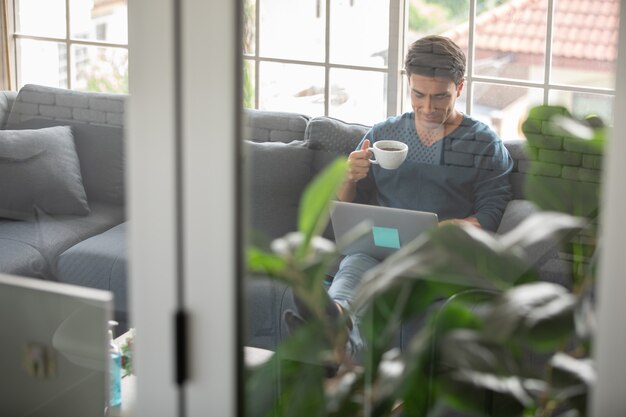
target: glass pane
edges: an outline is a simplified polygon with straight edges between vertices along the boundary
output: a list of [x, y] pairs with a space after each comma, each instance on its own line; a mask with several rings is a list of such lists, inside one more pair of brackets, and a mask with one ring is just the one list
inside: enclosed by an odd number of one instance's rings
[[243, 64], [243, 103], [244, 107], [249, 108], [255, 108], [255, 65], [254, 61], [250, 60], [244, 60]]
[[16, 22], [18, 32], [29, 35], [65, 38], [66, 34], [66, 17], [65, 0], [16, 0]]
[[545, 45], [547, 22], [547, 2], [527, 2], [522, 6], [520, 2], [512, 1], [507, 1], [496, 7], [487, 9], [477, 15], [475, 33], [475, 53], [474, 74], [486, 76], [538, 81], [543, 81], [545, 70]]
[[17, 43], [18, 55], [18, 82], [20, 86], [27, 84], [36, 84], [55, 87], [67, 88], [68, 84], [67, 71], [67, 49], [65, 44], [54, 42], [38, 41], [26, 39], [18, 39]]
[[[373, 0], [340, 0], [331, 2], [330, 19], [331, 23], [330, 34], [331, 41], [330, 46], [330, 59], [332, 63], [382, 67], [387, 67], [387, 54], [389, 39], [389, 1]], [[358, 42], [354, 37], [358, 33]]]
[[331, 69], [330, 76], [331, 85], [330, 90], [330, 115], [348, 122], [359, 123], [370, 125], [385, 119], [387, 98], [386, 83], [386, 74], [377, 72], [336, 69]]
[[244, 0], [243, 21], [243, 52], [247, 54], [255, 54], [256, 30], [256, 5], [255, 0]]
[[542, 89], [521, 87], [505, 86], [483, 83], [474, 83], [473, 92], [473, 102], [472, 117], [484, 122], [488, 125], [504, 140], [525, 138], [520, 129], [522, 123], [526, 117], [528, 109], [543, 102], [543, 93]]
[[261, 56], [312, 61], [323, 61], [325, 53], [325, 1], [317, 0], [260, 0], [260, 52]]
[[125, 44], [128, 42], [128, 37], [127, 0], [121, 0], [113, 1], [97, 0], [90, 1], [80, 0], [70, 0], [70, 29], [72, 38], [82, 39], [86, 39]]
[[[608, 1], [600, 2], [596, 8], [590, 2], [574, 8], [569, 2], [556, 1], [554, 21], [551, 82], [555, 83], [580, 86], [613, 88], [615, 84], [615, 68], [616, 64], [619, 21], [619, 1]], [[581, 9], [585, 4], [589, 7]]]
[[72, 88], [76, 90], [85, 91], [119, 93], [128, 93], [128, 51], [124, 48], [116, 48], [100, 47], [80, 45], [74, 45], [71, 47], [72, 55]]
[[292, 112], [299, 112], [311, 116], [324, 115], [324, 68], [312, 66], [262, 62], [260, 68], [259, 108], [263, 110], [272, 110]]
[[408, 15], [408, 26], [406, 40], [406, 46], [423, 36], [435, 34], [443, 35], [452, 38], [465, 52], [467, 48], [467, 35], [469, 28], [468, 24], [469, 16], [469, 0], [418, 0], [409, 2]]
[[577, 118], [583, 118], [590, 115], [595, 115], [600, 117], [604, 120], [606, 124], [613, 125], [613, 110], [615, 97], [611, 95], [596, 94], [577, 92], [558, 90], [551, 90], [549, 96], [549, 103], [555, 105], [561, 105], [565, 107]]

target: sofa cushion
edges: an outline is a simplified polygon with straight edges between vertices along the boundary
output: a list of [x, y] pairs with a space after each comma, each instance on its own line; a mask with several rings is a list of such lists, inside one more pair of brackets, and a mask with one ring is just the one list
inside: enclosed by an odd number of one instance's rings
[[370, 128], [364, 125], [352, 123], [347, 123], [331, 117], [321, 116], [312, 119], [307, 126], [305, 133], [305, 140], [308, 141], [310, 148], [317, 151], [314, 158], [314, 171], [318, 172], [340, 155], [346, 156], [356, 149], [357, 145], [363, 138]]
[[127, 256], [126, 223], [122, 223], [104, 232], [82, 241], [68, 249], [59, 256], [57, 268], [57, 275], [60, 282], [111, 291], [114, 293], [114, 303], [116, 312], [127, 312]]
[[12, 91], [0, 91], [0, 129], [4, 129], [14, 102], [17, 95], [17, 93]]
[[243, 116], [243, 131], [244, 139], [260, 142], [283, 142], [288, 143], [295, 140], [303, 140], [306, 127], [310, 117], [296, 113], [257, 110], [255, 109], [245, 109]]
[[83, 181], [88, 200], [93, 200], [120, 205], [124, 203], [125, 191], [124, 171], [125, 163], [124, 140], [124, 132], [121, 127], [90, 125], [67, 121], [52, 120], [36, 117], [25, 121], [10, 124], [11, 129], [35, 129], [53, 126], [66, 125], [71, 127], [80, 164]]
[[[124, 210], [122, 206], [97, 202], [90, 204], [91, 212], [88, 216], [51, 216], [41, 212], [37, 219], [26, 221], [0, 220], [0, 272], [51, 279], [57, 279], [56, 270], [58, 256], [70, 247], [81, 241], [110, 228], [124, 220]], [[19, 252], [19, 257], [14, 255]], [[14, 248], [9, 250], [4, 248]]]
[[[12, 239], [0, 238], [0, 273], [10, 273], [14, 275], [34, 277], [33, 278], [49, 279], [53, 276], [51, 266], [43, 254], [36, 248], [26, 243]], [[26, 223], [19, 220], [17, 223]], [[3, 225], [2, 221], [0, 221], [0, 225]]]
[[49, 128], [30, 130], [0, 130], [0, 203], [0, 217], [16, 219], [23, 219], [35, 216], [38, 209], [50, 214], [65, 215], [85, 215], [89, 213], [89, 208], [73, 138], [70, 127], [57, 126]]
[[270, 142], [264, 143], [246, 142], [244, 150], [247, 163], [246, 168], [246, 185], [248, 189], [249, 207], [254, 207], [249, 213], [250, 226], [254, 232], [260, 232], [266, 239], [274, 239], [297, 229], [297, 221], [300, 198], [303, 191], [311, 178], [312, 153], [302, 141], [295, 141], [290, 143]]

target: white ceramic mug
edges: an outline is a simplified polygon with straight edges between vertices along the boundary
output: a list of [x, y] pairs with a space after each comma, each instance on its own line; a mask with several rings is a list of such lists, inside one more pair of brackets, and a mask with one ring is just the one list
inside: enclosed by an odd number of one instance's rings
[[406, 158], [408, 151], [408, 145], [402, 142], [391, 140], [383, 140], [374, 142], [374, 146], [367, 149], [374, 154], [375, 159], [370, 159], [370, 162], [374, 164], [379, 164], [382, 168], [391, 170], [396, 169], [403, 163]]

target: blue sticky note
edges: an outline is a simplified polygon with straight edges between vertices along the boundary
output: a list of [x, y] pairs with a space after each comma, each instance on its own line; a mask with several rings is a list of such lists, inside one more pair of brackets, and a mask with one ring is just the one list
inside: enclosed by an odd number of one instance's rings
[[400, 248], [400, 241], [399, 236], [398, 229], [395, 228], [379, 227], [374, 226], [372, 230], [374, 242], [375, 245], [379, 247], [398, 249]]

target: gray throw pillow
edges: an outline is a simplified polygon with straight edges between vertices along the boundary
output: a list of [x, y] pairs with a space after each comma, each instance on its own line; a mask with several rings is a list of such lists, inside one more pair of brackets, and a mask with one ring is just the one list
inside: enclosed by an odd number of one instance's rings
[[25, 219], [36, 216], [38, 210], [54, 215], [86, 215], [90, 212], [84, 188], [78, 159], [70, 126], [59, 126], [35, 130], [0, 130], [0, 217], [12, 219]]
[[33, 118], [25, 121], [8, 125], [9, 129], [35, 129], [63, 125], [71, 126], [77, 153], [80, 163], [84, 187], [89, 201], [99, 201], [120, 205], [125, 203], [125, 173], [124, 130], [120, 127], [92, 125], [39, 118]]
[[350, 152], [354, 151], [361, 140], [370, 128], [364, 125], [351, 123], [347, 123], [335, 118], [325, 116], [321, 116], [311, 120], [307, 126], [305, 133], [305, 139], [309, 144], [310, 149], [316, 150], [313, 164], [314, 172], [319, 172], [327, 166], [339, 156], [348, 156]]
[[326, 151], [339, 154], [347, 155], [354, 150], [358, 144], [371, 127], [353, 123], [347, 123], [340, 120], [325, 116], [321, 116], [311, 120], [307, 126], [305, 133], [305, 139], [309, 141], [309, 145], [311, 149]]

